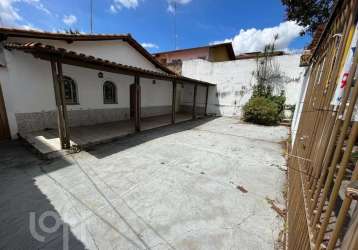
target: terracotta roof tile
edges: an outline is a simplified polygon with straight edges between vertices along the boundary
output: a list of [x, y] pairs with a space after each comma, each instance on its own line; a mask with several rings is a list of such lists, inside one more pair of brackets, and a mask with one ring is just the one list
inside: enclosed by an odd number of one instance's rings
[[90, 41], [113, 40], [122, 40], [126, 42], [130, 45], [146, 58], [154, 65], [165, 72], [171, 74], [175, 73], [169, 69], [158, 61], [129, 34], [75, 34], [59, 33], [47, 32], [32, 30], [26, 30], [10, 28], [0, 28], [0, 38], [5, 39], [9, 37], [35, 38], [39, 39], [60, 40], [69, 42], [80, 41]]
[[40, 43], [36, 43], [33, 42], [24, 44], [14, 43], [5, 43], [5, 48], [10, 50], [13, 49], [24, 51], [24, 52], [34, 54], [43, 53], [49, 55], [57, 55], [68, 59], [82, 61], [86, 62], [90, 62], [94, 64], [103, 66], [108, 67], [114, 67], [118, 69], [131, 71], [132, 72], [143, 73], [149, 76], [157, 77], [161, 77], [170, 80], [181, 80], [199, 84], [208, 85], [213, 85], [213, 84], [206, 82], [177, 75], [178, 74], [174, 74], [162, 73], [144, 69], [138, 67], [126, 65], [119, 63], [106, 60], [89, 55], [86, 55], [82, 53], [77, 53], [74, 51], [68, 51], [63, 48], [57, 48], [53, 46], [47, 45]]

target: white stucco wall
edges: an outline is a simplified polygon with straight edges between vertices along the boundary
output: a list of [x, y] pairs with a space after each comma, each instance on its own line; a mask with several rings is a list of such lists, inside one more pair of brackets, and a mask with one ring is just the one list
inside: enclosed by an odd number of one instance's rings
[[[198, 59], [197, 60], [183, 61], [182, 72], [183, 76], [210, 82], [216, 84], [216, 88], [211, 87], [209, 92], [208, 109], [208, 113], [231, 116], [240, 116], [242, 107], [249, 99], [251, 95], [251, 87], [255, 82], [252, 72], [256, 69], [256, 59], [240, 60], [214, 63]], [[287, 100], [285, 104], [296, 104], [299, 95], [305, 69], [300, 67], [299, 68], [300, 54], [294, 54], [292, 55], [277, 56], [275, 59], [285, 77], [285, 91]], [[241, 96], [240, 93], [244, 87], [248, 90], [245, 95]]]
[[[8, 86], [11, 90], [12, 101], [15, 103], [12, 111], [16, 113], [26, 113], [56, 110], [52, 77], [50, 63], [46, 61], [35, 59], [32, 55], [17, 51], [7, 52], [8, 64], [8, 71], [11, 84]], [[104, 72], [104, 78], [100, 79], [97, 75], [99, 71], [68, 65], [63, 65], [63, 74], [74, 79], [77, 85], [78, 93], [79, 105], [68, 105], [68, 110], [73, 110], [93, 108], [128, 107], [129, 103], [129, 85], [134, 82], [134, 78], [130, 76], [116, 74]], [[107, 80], [114, 82], [117, 87], [118, 104], [103, 104], [103, 83]]]
[[141, 87], [141, 105], [142, 107], [165, 106], [171, 106], [172, 104], [172, 83], [167, 81], [157, 80], [156, 79], [155, 84], [153, 84], [153, 80], [143, 78], [140, 83]]
[[304, 99], [305, 99], [309, 81], [311, 72], [311, 68], [310, 67], [306, 69], [303, 82], [302, 85], [299, 95], [298, 99], [297, 100], [296, 107], [292, 120], [291, 130], [292, 138], [292, 142], [294, 145], [295, 141], [297, 132], [299, 125], [300, 120], [303, 108], [304, 103]]
[[16, 42], [21, 44], [31, 42], [37, 42], [45, 44], [54, 46], [58, 48], [63, 48], [67, 50], [70, 50], [88, 55], [127, 65], [139, 67], [141, 68], [158, 72], [164, 72], [157, 68], [149, 61], [145, 58], [136, 50], [127, 43], [121, 40], [97, 41], [75, 41], [71, 43], [64, 41], [57, 40], [53, 40], [21, 38], [9, 38], [8, 42]]
[[[5, 57], [6, 68], [0, 68], [0, 80], [4, 95], [5, 102], [11, 134], [14, 139], [19, 129], [17, 121], [17, 114], [27, 114], [52, 111], [56, 110], [50, 62], [34, 58], [31, 54], [27, 54], [23, 52], [14, 50], [6, 50], [1, 50]], [[63, 65], [63, 73], [68, 76], [74, 79], [77, 85], [79, 105], [68, 105], [68, 111], [75, 111], [81, 110], [86, 111], [108, 109], [119, 109], [126, 108], [127, 110], [121, 111], [121, 119], [129, 118], [130, 96], [130, 86], [134, 81], [134, 77], [123, 75], [103, 72], [104, 78], [98, 78], [99, 71], [85, 68], [67, 65]], [[145, 114], [146, 108], [152, 108], [146, 114], [165, 112], [171, 104], [172, 83], [167, 81], [158, 81], [154, 85], [151, 79], [141, 78], [142, 96], [142, 113]], [[133, 56], [134, 52], [124, 44], [122, 46], [110, 47], [103, 47], [99, 46], [99, 49], [95, 49], [96, 53], [90, 54], [114, 61], [122, 61], [127, 64], [152, 70], [159, 71], [143, 57], [139, 53], [139, 57]], [[117, 86], [117, 104], [103, 104], [103, 83], [108, 80], [111, 81]], [[84, 47], [77, 51], [85, 52], [87, 48]], [[77, 121], [76, 125], [81, 125]]]

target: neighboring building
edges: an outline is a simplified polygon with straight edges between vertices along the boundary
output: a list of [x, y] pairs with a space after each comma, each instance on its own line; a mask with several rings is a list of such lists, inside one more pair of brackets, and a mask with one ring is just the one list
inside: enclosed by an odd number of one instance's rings
[[[76, 127], [127, 120], [133, 120], [136, 131], [140, 129], [141, 118], [165, 115], [171, 115], [171, 122], [175, 122], [175, 115], [181, 108], [188, 110], [187, 105], [193, 105], [192, 111], [195, 119], [195, 112], [204, 112], [205, 104], [205, 94], [210, 85], [209, 83], [179, 76], [161, 64], [137, 42], [129, 35], [99, 35], [63, 34], [0, 28], [1, 45], [0, 50], [0, 91], [0, 131], [0, 140], [10, 137], [15, 138], [19, 134], [50, 129], [59, 129], [62, 146], [68, 147], [69, 137], [69, 127]], [[196, 94], [190, 103], [182, 103], [181, 93], [189, 88], [195, 90]], [[196, 96], [202, 100], [195, 100]]]
[[[200, 60], [191, 60], [183, 62], [182, 71], [182, 75], [204, 81], [209, 81], [215, 84], [217, 88], [211, 88], [209, 94], [208, 113], [217, 115], [232, 116], [241, 116], [242, 112], [242, 108], [250, 98], [252, 93], [252, 87], [256, 82], [255, 78], [253, 74], [257, 67], [257, 57], [261, 53], [249, 53], [240, 55], [238, 60], [223, 62], [211, 62]], [[273, 57], [281, 72], [281, 77], [278, 83], [282, 86], [285, 91], [287, 105], [295, 105], [299, 97], [302, 84], [304, 78], [305, 68], [299, 67], [301, 54], [283, 54], [277, 51], [277, 55]], [[190, 98], [190, 95], [186, 96], [189, 92], [185, 92], [183, 99]]]
[[168, 67], [178, 73], [181, 73], [181, 66], [183, 61], [191, 60], [196, 59], [200, 59], [205, 60], [211, 62], [219, 62], [235, 60], [235, 54], [231, 43], [223, 43], [221, 44], [210, 45], [206, 46], [193, 48], [183, 49], [171, 51], [156, 53], [154, 55], [155, 58]]
[[268, 55], [269, 54], [271, 56], [279, 56], [287, 54], [283, 51], [275, 51], [273, 52], [266, 53], [262, 52], [256, 52], [242, 53], [236, 56], [236, 60], [254, 59], [263, 57]]

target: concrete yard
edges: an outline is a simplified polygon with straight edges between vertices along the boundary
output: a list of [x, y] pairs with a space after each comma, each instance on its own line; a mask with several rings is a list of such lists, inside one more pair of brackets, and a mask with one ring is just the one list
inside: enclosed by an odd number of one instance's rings
[[[68, 243], [69, 249], [236, 249], [275, 249], [279, 232], [284, 228], [282, 219], [266, 200], [271, 199], [280, 205], [284, 204], [283, 193], [286, 178], [283, 170], [285, 166], [284, 151], [280, 142], [287, 138], [288, 131], [287, 127], [267, 127], [245, 124], [234, 118], [208, 118], [150, 130], [123, 138], [115, 142], [93, 147], [88, 150], [51, 161], [43, 161], [37, 158], [20, 142], [7, 142], [0, 145], [0, 249], [67, 249], [62, 247]], [[56, 219], [62, 223], [57, 228]]]

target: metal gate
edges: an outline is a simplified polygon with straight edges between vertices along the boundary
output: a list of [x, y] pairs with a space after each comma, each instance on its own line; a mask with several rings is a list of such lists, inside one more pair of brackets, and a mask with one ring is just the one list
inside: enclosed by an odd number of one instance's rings
[[340, 105], [334, 106], [332, 102], [342, 71], [343, 66], [347, 60], [352, 43], [355, 43], [353, 36], [357, 22], [357, 0], [340, 0], [335, 7], [334, 12], [322, 35], [312, 56], [311, 60], [309, 81], [297, 130], [295, 140], [289, 154], [288, 163], [288, 214], [287, 218], [288, 228], [288, 249], [358, 249], [358, 223], [357, 219], [358, 215], [355, 198], [358, 187], [355, 187], [358, 179], [358, 149], [357, 145], [358, 131], [358, 121], [352, 121], [358, 96], [358, 81], [356, 76], [358, 53], [355, 53], [348, 74], [344, 76], [345, 86]]

